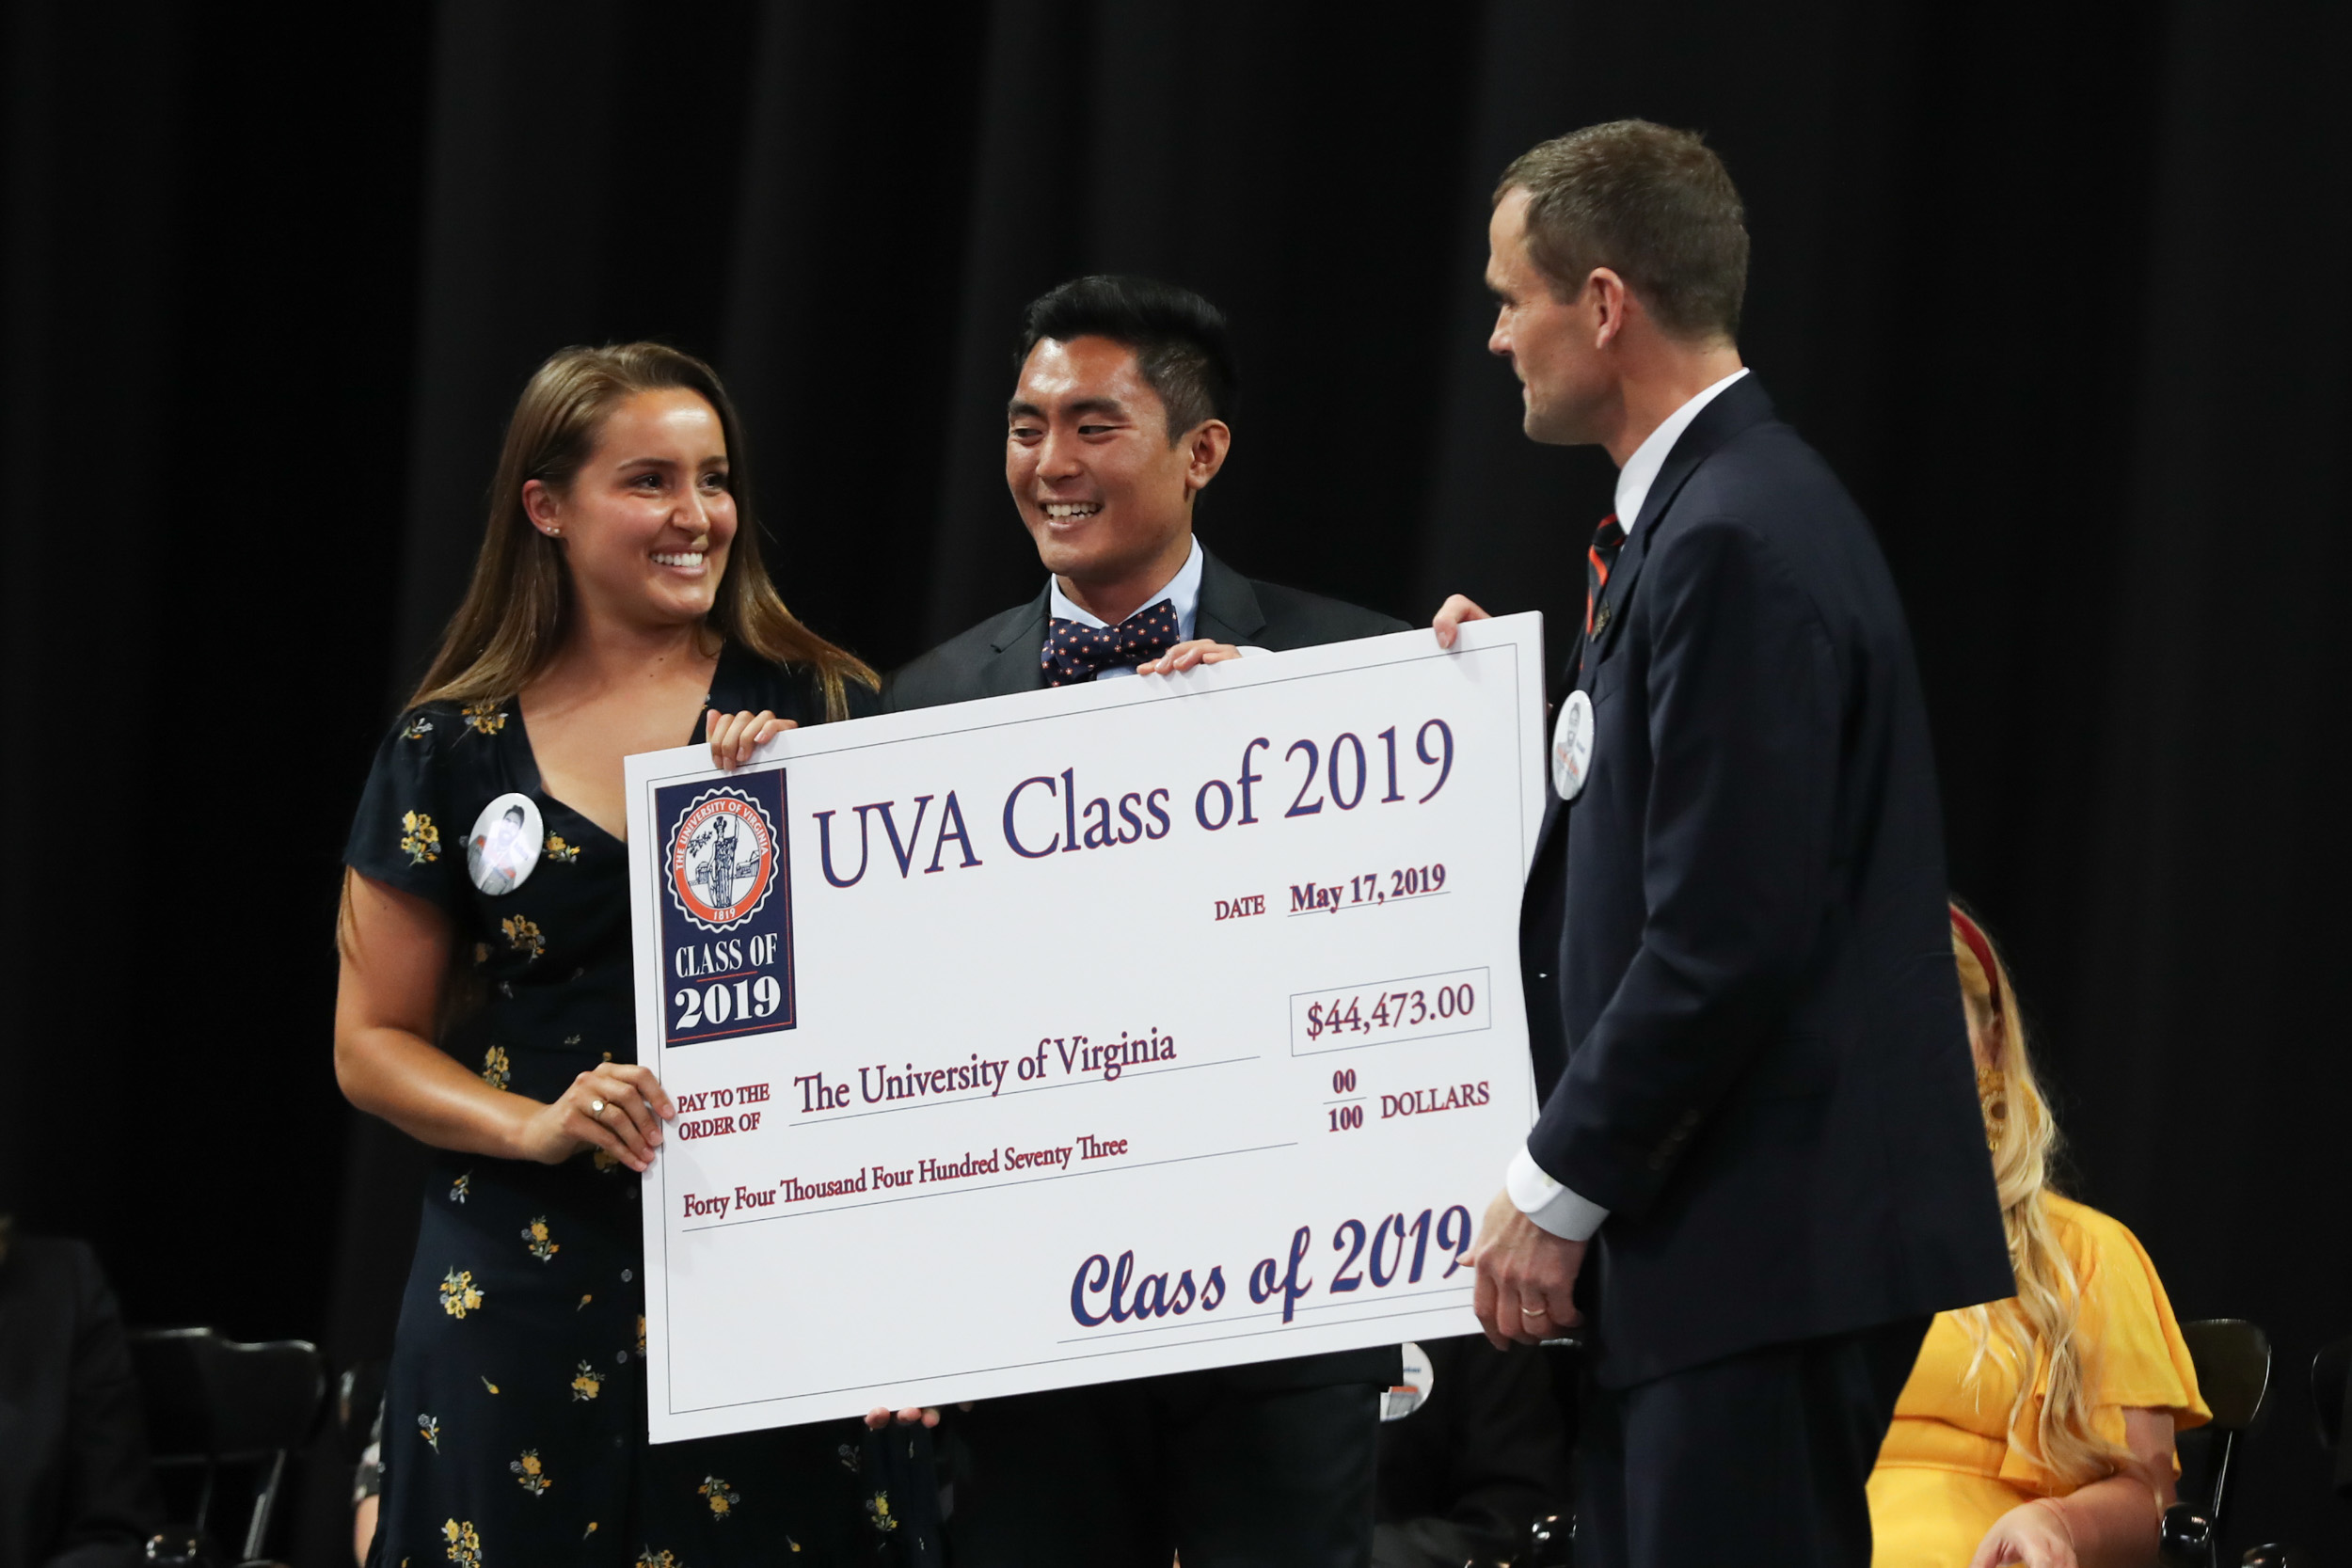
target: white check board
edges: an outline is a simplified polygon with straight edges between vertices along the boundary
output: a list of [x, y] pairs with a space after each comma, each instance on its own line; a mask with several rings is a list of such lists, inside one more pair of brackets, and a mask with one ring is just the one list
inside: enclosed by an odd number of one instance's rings
[[651, 1435], [656, 1441], [1470, 1332], [1470, 1233], [1535, 1111], [1517, 962], [1518, 899], [1544, 806], [1540, 616], [1472, 623], [1449, 653], [1426, 630], [789, 733], [739, 772], [713, 771], [705, 747], [627, 759], [640, 1056], [685, 1108], [644, 1181]]

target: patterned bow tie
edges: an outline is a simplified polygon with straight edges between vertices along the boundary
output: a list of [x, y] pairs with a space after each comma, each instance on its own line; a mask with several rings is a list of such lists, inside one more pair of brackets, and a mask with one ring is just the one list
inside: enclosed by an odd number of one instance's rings
[[1171, 601], [1164, 599], [1143, 609], [1115, 626], [1103, 627], [1057, 617], [1051, 619], [1040, 659], [1050, 688], [1091, 680], [1103, 669], [1129, 668], [1162, 656], [1179, 640], [1179, 622]]

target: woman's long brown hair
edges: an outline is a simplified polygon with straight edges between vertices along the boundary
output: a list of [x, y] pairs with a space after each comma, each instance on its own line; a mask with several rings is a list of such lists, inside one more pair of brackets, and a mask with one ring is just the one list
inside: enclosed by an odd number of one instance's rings
[[717, 646], [731, 642], [770, 662], [805, 667], [818, 677], [829, 721], [846, 717], [849, 679], [879, 690], [879, 677], [862, 660], [806, 628], [786, 607], [763, 563], [738, 415], [714, 372], [700, 359], [659, 343], [642, 341], [600, 347], [569, 347], [553, 354], [532, 376], [510, 420], [490, 494], [487, 526], [467, 594], [409, 705], [430, 701], [476, 702], [511, 700], [554, 658], [569, 627], [574, 595], [561, 544], [532, 527], [523, 502], [523, 486], [534, 479], [561, 493], [593, 452], [606, 418], [621, 402], [641, 392], [678, 388], [695, 393], [712, 407], [723, 426], [739, 526], [706, 627]]

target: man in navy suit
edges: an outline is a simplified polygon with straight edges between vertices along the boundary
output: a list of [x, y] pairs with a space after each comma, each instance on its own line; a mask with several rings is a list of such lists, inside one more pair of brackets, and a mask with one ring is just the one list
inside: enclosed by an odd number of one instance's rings
[[[1867, 1478], [1932, 1313], [2013, 1294], [1948, 943], [1940, 811], [1922, 698], [1900, 603], [1866, 520], [1823, 461], [1783, 422], [1734, 344], [1748, 255], [1741, 206], [1724, 166], [1695, 135], [1624, 120], [1544, 143], [1512, 164], [1495, 193], [1486, 278], [1500, 304], [1491, 344], [1523, 382], [1525, 433], [1549, 444], [1602, 444], [1620, 467], [1615, 513], [1596, 530], [1551, 749], [1554, 795], [1522, 911], [1523, 973], [1544, 1108], [1484, 1221], [1477, 1258], [1476, 1312], [1495, 1342], [1542, 1340], [1590, 1319], [1591, 1370], [1577, 1464], [1580, 1564], [1868, 1563]], [[1439, 641], [1486, 612], [1457, 594], [1437, 615]]]
[[990, 617], [913, 661], [890, 678], [884, 703], [893, 711], [1222, 661], [1248, 648], [1278, 652], [1407, 629], [1403, 622], [1369, 610], [1242, 575], [1204, 548], [1193, 533], [1194, 508], [1228, 455], [1233, 435], [1227, 420], [1238, 383], [1223, 313], [1193, 292], [1145, 277], [1099, 275], [1068, 280], [1029, 304], [1015, 356], [1015, 387], [1007, 409], [1007, 482], [1048, 579], [1031, 599]]
[[[1235, 374], [1223, 314], [1197, 293], [1148, 278], [1095, 275], [1061, 284], [1028, 306], [1015, 356], [1015, 385], [1007, 410], [1007, 486], [1048, 578], [1031, 599], [991, 617], [916, 659], [891, 678], [885, 701], [895, 712], [1088, 681], [1157, 674], [1260, 651], [1278, 652], [1407, 629], [1391, 616], [1243, 575], [1202, 548], [1193, 533], [1195, 505], [1230, 451]], [[1165, 1568], [1174, 1555], [1190, 1568], [1365, 1568], [1373, 1553], [1378, 1392], [1400, 1375], [1393, 1345], [987, 1400], [951, 1418], [961, 1451], [948, 1540], [958, 1568]]]

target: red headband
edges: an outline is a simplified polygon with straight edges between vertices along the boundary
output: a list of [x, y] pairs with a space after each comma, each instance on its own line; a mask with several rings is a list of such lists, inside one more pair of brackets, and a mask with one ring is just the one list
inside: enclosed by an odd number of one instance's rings
[[1992, 947], [1984, 933], [1966, 913], [1955, 904], [1949, 906], [1949, 915], [1953, 927], [1978, 960], [1988, 981], [1991, 1004], [1994, 1016], [1999, 1016], [2002, 1003], [2000, 970], [1994, 958]]

